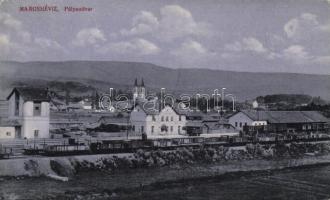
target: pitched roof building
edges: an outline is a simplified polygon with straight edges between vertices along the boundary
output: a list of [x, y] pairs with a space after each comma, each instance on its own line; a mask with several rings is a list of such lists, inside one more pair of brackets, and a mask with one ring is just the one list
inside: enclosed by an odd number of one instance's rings
[[246, 110], [242, 110], [229, 117], [229, 123], [233, 125], [237, 129], [242, 131], [244, 127], [253, 126], [267, 126], [267, 131], [278, 132], [288, 132], [311, 131], [319, 131], [327, 129], [327, 123], [330, 121], [320, 113], [316, 111], [268, 111]]
[[16, 129], [14, 134], [16, 138], [49, 138], [49, 118], [50, 108], [49, 104], [50, 100], [48, 89], [40, 88], [22, 87], [14, 88], [7, 98], [8, 102], [8, 120], [15, 120], [16, 124], [12, 124], [10, 125]]

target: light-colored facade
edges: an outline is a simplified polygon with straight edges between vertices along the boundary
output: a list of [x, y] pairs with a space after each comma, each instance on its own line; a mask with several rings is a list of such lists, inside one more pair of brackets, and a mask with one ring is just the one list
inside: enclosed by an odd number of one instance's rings
[[243, 127], [246, 126], [262, 126], [267, 125], [267, 121], [258, 120], [254, 120], [252, 119], [247, 115], [243, 112], [238, 112], [229, 118], [229, 124], [230, 124], [238, 130], [243, 130]]
[[[15, 138], [49, 138], [49, 121], [50, 107], [48, 98], [45, 90], [38, 89], [38, 91], [33, 91], [33, 89], [17, 89], [15, 88], [8, 98], [9, 104], [9, 120], [17, 120], [20, 124], [20, 126], [15, 126]], [[41, 92], [45, 92], [45, 94], [40, 94]]]
[[131, 126], [133, 132], [142, 134], [146, 134], [148, 138], [157, 137], [175, 137], [182, 136], [186, 134], [185, 125], [186, 127], [186, 116], [178, 113], [172, 108], [168, 106], [164, 107], [161, 111], [155, 111], [149, 112], [144, 109], [140, 106], [136, 106], [136, 108], [131, 112], [130, 121]]
[[15, 138], [15, 127], [11, 126], [0, 126], [0, 139], [11, 139]]

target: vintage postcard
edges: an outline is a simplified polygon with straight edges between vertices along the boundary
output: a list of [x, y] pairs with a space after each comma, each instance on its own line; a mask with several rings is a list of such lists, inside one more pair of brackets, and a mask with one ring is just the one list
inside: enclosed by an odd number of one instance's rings
[[143, 200], [259, 200], [301, 200], [330, 199], [330, 0], [0, 0], [0, 200], [53, 200], [57, 199], [88, 200], [122, 199]]

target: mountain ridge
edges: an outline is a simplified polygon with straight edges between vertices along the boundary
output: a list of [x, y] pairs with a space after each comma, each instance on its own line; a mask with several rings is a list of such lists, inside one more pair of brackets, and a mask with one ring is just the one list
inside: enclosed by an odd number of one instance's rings
[[[242, 72], [212, 69], [190, 68], [181, 68], [177, 69], [160, 66], [150, 63], [132, 62], [110, 61], [51, 61], [49, 62], [41, 61], [19, 62], [13, 61], [0, 61], [0, 82], [2, 90], [7, 90], [13, 86], [20, 80], [26, 78], [31, 80], [36, 79], [45, 79], [49, 81], [68, 81], [73, 80], [97, 88], [106, 87], [109, 82], [109, 87], [113, 86], [126, 88], [133, 87], [133, 83], [136, 78], [140, 79], [144, 78], [147, 88], [154, 90], [163, 87], [174, 93], [210, 93], [215, 89], [227, 88], [228, 93], [232, 93], [240, 100], [244, 100], [254, 98], [258, 96], [278, 93], [291, 94], [306, 94], [314, 96], [320, 96], [328, 100], [330, 99], [330, 75], [305, 74], [276, 72], [277, 73], [265, 72]], [[99, 80], [98, 84], [92, 83]]]

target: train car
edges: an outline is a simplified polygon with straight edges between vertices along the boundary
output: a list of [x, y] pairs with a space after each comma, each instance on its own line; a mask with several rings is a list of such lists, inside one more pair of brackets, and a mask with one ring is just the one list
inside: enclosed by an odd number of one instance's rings
[[148, 149], [152, 148], [153, 144], [149, 141], [141, 140], [102, 140], [104, 141], [100, 141], [93, 143], [90, 144], [90, 148], [92, 152], [97, 154], [114, 153], [132, 153], [136, 151], [138, 149]]
[[90, 148], [86, 145], [49, 145], [51, 146], [46, 146], [40, 153], [41, 155], [50, 156], [57, 156], [74, 155], [80, 155], [91, 154]]

